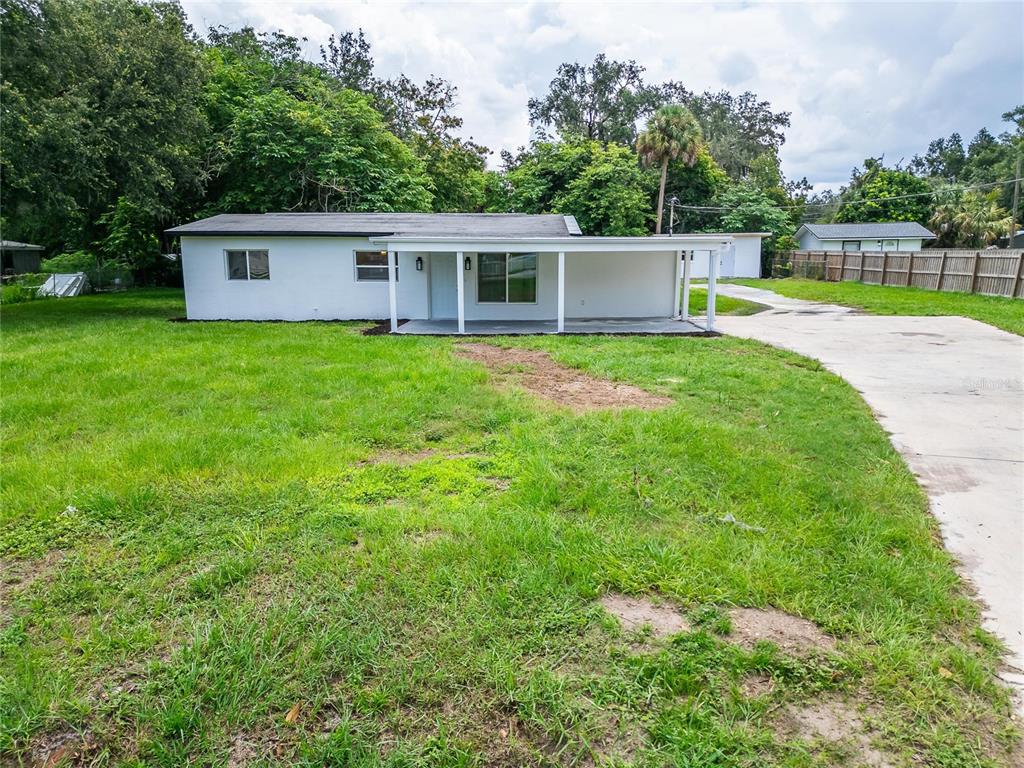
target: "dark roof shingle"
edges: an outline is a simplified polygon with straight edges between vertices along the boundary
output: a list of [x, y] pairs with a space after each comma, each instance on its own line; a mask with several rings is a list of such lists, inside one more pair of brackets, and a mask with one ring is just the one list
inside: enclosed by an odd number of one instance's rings
[[263, 214], [222, 214], [166, 230], [170, 235], [220, 235], [399, 236], [554, 237], [581, 234], [573, 217], [554, 214], [538, 215], [518, 214], [444, 213], [267, 213]]
[[935, 234], [916, 222], [870, 222], [866, 223], [816, 224], [805, 224], [801, 229], [805, 228], [818, 239], [851, 239], [918, 238], [929, 239], [934, 238]]

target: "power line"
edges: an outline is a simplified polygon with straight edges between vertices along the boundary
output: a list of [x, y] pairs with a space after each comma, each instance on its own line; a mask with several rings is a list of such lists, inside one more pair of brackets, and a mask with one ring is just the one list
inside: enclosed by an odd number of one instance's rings
[[[775, 206], [782, 209], [795, 208], [818, 207], [829, 207], [833, 205], [857, 205], [871, 203], [882, 202], [919, 197], [939, 195], [958, 192], [962, 192], [1024, 181], [1024, 177], [955, 188], [951, 187], [933, 191], [880, 198], [861, 200], [855, 200], [844, 202], [836, 198], [833, 202], [819, 203], [808, 202]], [[710, 206], [676, 205], [680, 209], [704, 212], [717, 212], [737, 210], [737, 207]]]

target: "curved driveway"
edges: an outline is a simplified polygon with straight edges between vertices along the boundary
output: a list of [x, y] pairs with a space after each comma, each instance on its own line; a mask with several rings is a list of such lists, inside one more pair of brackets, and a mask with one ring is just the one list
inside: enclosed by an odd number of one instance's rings
[[765, 290], [720, 283], [720, 293], [769, 305], [772, 309], [749, 317], [718, 316], [718, 331], [758, 340], [817, 359], [827, 368], [845, 379], [861, 393], [928, 495], [947, 549], [959, 559], [963, 575], [973, 584], [983, 602], [985, 627], [1003, 639], [1010, 651], [1005, 679], [1024, 691], [1024, 338], [974, 320], [958, 317], [870, 316], [853, 309], [786, 298]]

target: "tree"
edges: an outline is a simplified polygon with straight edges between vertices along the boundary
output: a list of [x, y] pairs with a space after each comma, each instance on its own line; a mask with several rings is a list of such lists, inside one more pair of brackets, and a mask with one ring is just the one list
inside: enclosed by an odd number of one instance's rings
[[994, 243], [1009, 231], [1011, 224], [1009, 212], [998, 204], [999, 190], [994, 190], [986, 195], [972, 190], [959, 195], [954, 193], [954, 199], [937, 206], [929, 222], [938, 235], [937, 245], [944, 247], [955, 247], [976, 248], [988, 246]]
[[680, 87], [672, 83], [655, 86], [644, 83], [643, 76], [644, 68], [632, 60], [624, 62], [609, 60], [605, 54], [598, 54], [590, 66], [577, 63], [564, 63], [560, 65], [545, 98], [531, 98], [528, 103], [530, 123], [546, 137], [544, 129], [552, 126], [561, 137], [579, 136], [604, 142], [614, 142], [631, 146], [636, 140], [636, 124], [642, 118], [651, 114], [672, 95], [680, 93]]
[[559, 213], [575, 215], [584, 233], [594, 235], [638, 235], [648, 232], [649, 202], [655, 186], [653, 176], [641, 170], [632, 151], [623, 146], [576, 138], [561, 142], [536, 142], [527, 150], [522, 150], [516, 155], [504, 154], [503, 185], [492, 185], [492, 210], [511, 211], [526, 213]]
[[[717, 164], [706, 148], [702, 147], [698, 152], [695, 161], [692, 165], [679, 161], [669, 162], [666, 184], [666, 195], [677, 197], [680, 207], [676, 212], [676, 232], [697, 231], [713, 226], [719, 219], [717, 212], [696, 210], [694, 208], [709, 206], [715, 198], [729, 183], [729, 177]], [[656, 205], [658, 190], [654, 188], [648, 206], [653, 210]]]
[[777, 158], [778, 152], [785, 140], [784, 130], [790, 126], [790, 112], [773, 112], [770, 103], [759, 99], [754, 93], [745, 92], [736, 97], [724, 90], [715, 93], [707, 92], [689, 98], [684, 102], [700, 123], [711, 154], [719, 165], [735, 180], [742, 179], [760, 156], [767, 154]]
[[211, 180], [203, 213], [234, 211], [380, 211], [429, 210], [432, 199], [430, 183], [419, 160], [407, 146], [389, 131], [366, 95], [336, 85], [322, 70], [297, 59], [287, 38], [280, 36], [262, 38], [245, 29], [208, 51], [211, 76], [206, 92], [207, 103], [218, 133], [212, 150]]
[[327, 48], [321, 47], [321, 68], [342, 87], [366, 93], [376, 93], [377, 83], [373, 75], [374, 61], [370, 53], [370, 45], [361, 29], [354, 33], [349, 31], [337, 36], [332, 34], [329, 38]]
[[962, 179], [967, 161], [967, 156], [965, 152], [962, 139], [959, 134], [954, 132], [947, 138], [938, 138], [929, 143], [927, 151], [923, 157], [915, 155], [907, 168], [915, 175], [942, 179], [948, 182], [954, 182]]
[[840, 206], [835, 217], [836, 222], [909, 221], [927, 222], [931, 212], [931, 188], [926, 181], [904, 170], [884, 168], [881, 158], [869, 158], [864, 161], [864, 170], [853, 169], [851, 184], [840, 193]]
[[203, 182], [202, 149], [209, 131], [200, 103], [204, 70], [196, 41], [179, 5], [166, 2], [141, 4], [127, 0], [83, 0], [76, 2], [29, 0], [1, 0], [0, 8], [4, 29], [3, 81], [1, 86], [3, 144], [0, 162], [5, 208], [18, 214], [6, 222], [5, 237], [40, 243], [55, 251], [87, 248], [110, 233], [100, 218], [123, 198], [144, 211], [154, 226], [173, 219], [185, 200], [200, 196]]
[[664, 203], [664, 196], [669, 161], [678, 160], [691, 167], [696, 160], [702, 143], [701, 128], [691, 112], [681, 105], [668, 105], [659, 109], [648, 123], [646, 130], [638, 137], [636, 146], [642, 162], [650, 166], [661, 165], [655, 232], [660, 235]]
[[772, 256], [779, 250], [791, 248], [793, 244], [792, 237], [794, 228], [789, 213], [783, 209], [765, 192], [749, 182], [733, 183], [723, 191], [716, 200], [716, 204], [724, 209], [720, 220], [714, 229], [718, 231], [733, 232], [770, 232], [771, 234], [764, 242], [762, 253], [763, 263], [770, 262]]

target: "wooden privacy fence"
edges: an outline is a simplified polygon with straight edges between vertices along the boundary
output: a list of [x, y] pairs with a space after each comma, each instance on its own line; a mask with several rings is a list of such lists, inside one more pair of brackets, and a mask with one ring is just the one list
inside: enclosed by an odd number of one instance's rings
[[850, 280], [879, 285], [921, 288], [942, 291], [956, 291], [1008, 297], [1024, 298], [1024, 250], [952, 250], [931, 249], [911, 252], [831, 251], [793, 251], [777, 256], [773, 276], [779, 276], [788, 269], [793, 276], [832, 281]]

